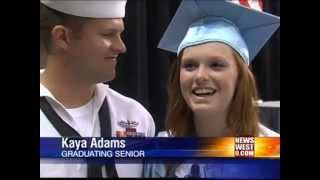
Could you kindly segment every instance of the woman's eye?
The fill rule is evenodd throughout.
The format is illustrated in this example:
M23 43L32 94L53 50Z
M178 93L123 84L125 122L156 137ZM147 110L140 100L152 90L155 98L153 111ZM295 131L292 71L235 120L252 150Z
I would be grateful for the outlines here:
M211 68L224 68L226 65L224 63L218 62L215 62L211 63L210 67L211 65Z
M184 64L183 68L187 70L187 71L191 71L195 69L196 67L194 64L190 63L186 64Z

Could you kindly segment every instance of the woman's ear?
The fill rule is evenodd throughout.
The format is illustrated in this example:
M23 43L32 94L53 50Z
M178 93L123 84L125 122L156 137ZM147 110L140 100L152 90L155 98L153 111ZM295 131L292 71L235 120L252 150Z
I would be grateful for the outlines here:
M58 25L54 26L51 32L52 39L52 43L54 46L54 47L59 49L66 50L69 48L70 42L70 30L66 27L62 25Z

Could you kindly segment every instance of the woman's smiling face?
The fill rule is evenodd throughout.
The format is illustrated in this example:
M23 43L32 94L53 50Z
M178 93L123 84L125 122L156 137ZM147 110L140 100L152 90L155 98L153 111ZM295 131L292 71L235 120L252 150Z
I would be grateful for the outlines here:
M182 52L180 70L180 85L183 97L188 105L194 113L226 113L231 102L236 88L238 76L238 70L235 57L232 48L225 44L214 42L188 47Z

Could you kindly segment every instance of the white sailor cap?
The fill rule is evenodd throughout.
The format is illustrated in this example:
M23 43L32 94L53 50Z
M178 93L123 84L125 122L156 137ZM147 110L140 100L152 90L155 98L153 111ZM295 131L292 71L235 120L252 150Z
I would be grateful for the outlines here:
M125 12L126 0L40 0L41 3L46 6L57 11L70 15L79 16L79 17L96 18L122 18L125 16Z

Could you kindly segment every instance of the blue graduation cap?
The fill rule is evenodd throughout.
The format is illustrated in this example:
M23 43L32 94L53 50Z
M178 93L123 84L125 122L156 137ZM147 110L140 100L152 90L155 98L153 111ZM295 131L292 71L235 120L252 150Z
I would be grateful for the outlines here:
M226 44L233 48L242 57L246 64L249 64L280 25L280 17L267 13L248 8L244 6L223 0L183 0L159 43L158 48L179 54L184 48L209 42L221 42Z

